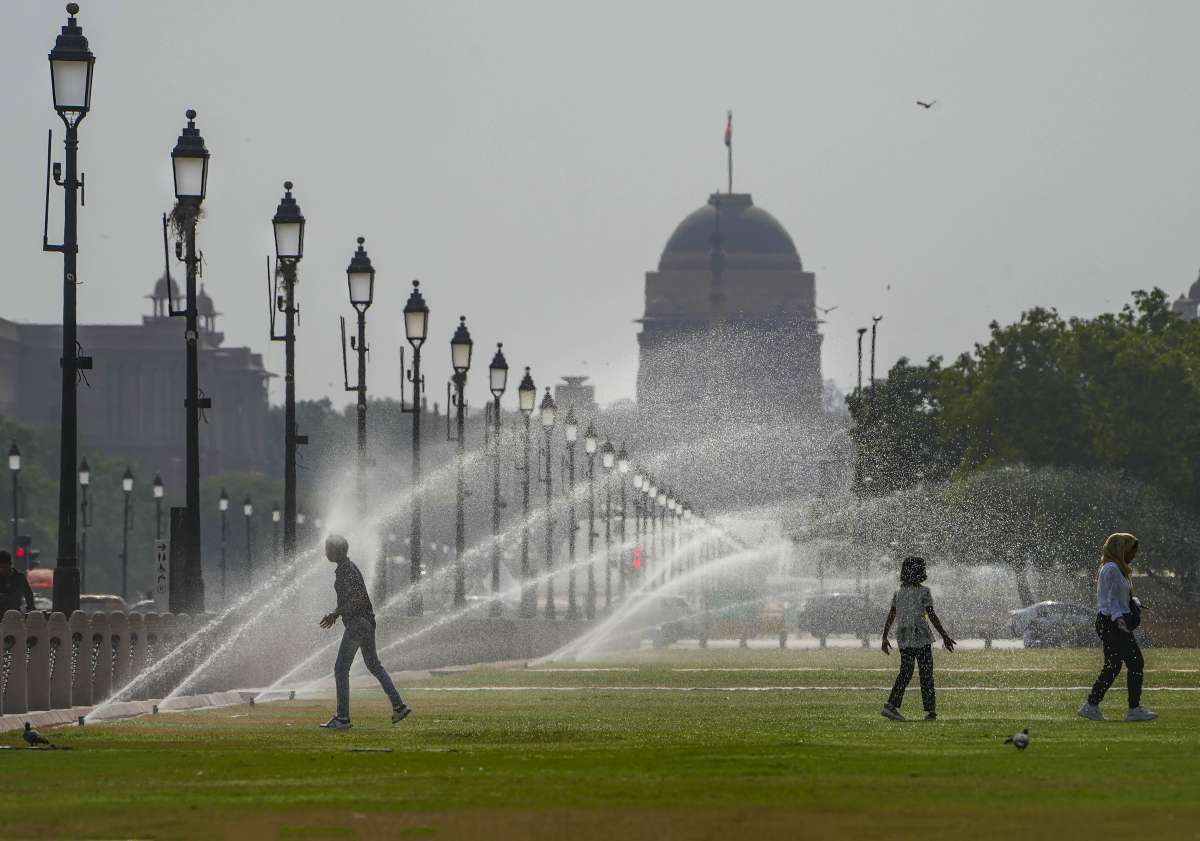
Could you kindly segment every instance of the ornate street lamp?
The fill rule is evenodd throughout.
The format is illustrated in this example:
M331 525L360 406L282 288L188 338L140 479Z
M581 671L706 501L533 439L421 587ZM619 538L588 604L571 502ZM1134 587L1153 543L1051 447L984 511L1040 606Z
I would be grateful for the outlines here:
M644 572L645 560L642 542L642 527L641 506L642 490L644 478L640 469L634 472L632 481L633 491L633 507L635 518L635 524L634 543L637 548L639 559L641 563L640 571Z
M616 455L615 450L610 442L606 440L600 450L601 463L605 471L605 608L606 612L611 609L612 599L612 584L611 575L613 560L613 556L611 544L612 532L612 501L611 497L612 483L612 471L615 465Z
M203 612L204 591L202 574L201 545L199 430L201 412L212 405L210 398L202 398L199 383L199 335L197 296L197 280L200 263L196 242L196 231L201 205L206 195L209 155L204 141L195 125L196 112L190 109L185 113L188 121L171 153L176 206L172 214L176 230L182 233L183 242L176 242L176 258L185 264L186 280L186 308L179 313L168 307L170 315L185 317L186 374L185 417L186 456L185 465L186 505L185 534L181 536L185 547L184 580L185 599L188 609L195 613ZM164 246L168 220L164 216Z
M253 566L253 535L252 526L253 506L251 496L247 494L243 506L244 523L246 538L246 565L247 585L248 589L252 589L254 581Z
M347 281L350 301L357 313L357 336L349 341L357 356L357 379L354 387L349 384L346 363L345 340L345 321L341 319L344 380L344 390L356 392L357 442L356 454L357 480L356 490L359 513L364 515L367 505L367 391L366 368L367 351L365 312L372 305L375 276L375 271L364 247L365 238L357 237L357 248L347 268Z
M552 503L552 433L556 422L557 408L547 385L540 408L541 421L545 437L545 476L543 480L546 487L546 542L545 565L547 574L545 615L546 619L554 619L556 614L553 574L554 564L554 521Z
M412 407L406 411L403 406L403 382L402 378L401 410L410 412L413 416L412 431L412 479L410 585L409 614L415 616L423 614L423 601L421 589L422 563L422 528L421 455L420 451L422 411L421 400L425 380L420 373L421 349L428 335L429 309L420 291L419 281L414 280L412 290L404 309L405 337L414 350L412 368L404 374L413 387Z
M272 555L273 561L277 566L279 562L279 525L282 519L282 513L278 501L273 503L271 512L272 532Z
M589 463L589 497L588 542L587 591L585 606L585 615L588 620L594 620L597 594L594 565L595 561L595 539L597 535L595 528L595 466L598 441L594 425L590 421L584 437L585 450Z
M76 477L72 474L77 454L77 382L80 371L91 368L92 358L79 355L77 323L78 249L77 211L84 178L78 171L78 125L90 110L95 58L75 17L80 9L75 2L66 6L69 17L49 55L54 108L65 125L65 173L57 163L53 165L54 182L64 190L63 238L61 245L50 244L46 229L43 235L43 250L63 254L63 326L62 331L59 508L57 557L53 588L53 609L68 616L79 608L80 574L77 556ZM47 220L49 198L47 187Z
M78 469L78 479L81 499L80 508L80 519L81 533L79 571L80 575L79 586L81 590L85 591L86 581L87 531L91 524L89 500L90 468L85 457L80 463Z
M156 512L156 540L162 540L162 508L165 490L161 477L157 473L153 479L152 486L153 496L155 500Z
M222 488L218 499L218 508L220 515L220 576L222 608L227 605L227 538L228 534L227 515L229 504L229 498L224 488Z
M493 473L492 542L492 555L491 584L492 600L490 606L491 616L498 617L502 612L502 605L500 599L500 574L501 556L500 537L501 515L501 450L500 446L501 426L501 398L506 389L509 367L502 351L502 343L498 343L496 352L489 367L489 387L494 399L490 405L492 428L492 444L491 453Z
M649 536L648 545L656 571L659 567L660 556L658 554L655 509L657 490L655 480L647 476L643 481L643 520L649 519ZM665 582L665 575L661 580Z
M473 350L473 341L466 326L465 316L460 316L460 322L451 340L451 358L454 371L453 380L455 391L452 400L456 410L456 527L454 605L460 607L466 606L465 579L465 424L466 403L464 392Z
M624 444L622 444L616 456L617 478L620 484L620 501L621 506L619 586L619 597L623 602L626 595L628 562L629 548L627 544L627 528L626 524L627 508L627 494L625 476L630 471L630 463Z
M128 599L128 553L129 533L131 525L131 499L134 482L134 478L131 470L128 466L122 478L123 502L122 558L122 585L121 594L123 599Z
M578 611L576 593L576 540L577 522L574 490L575 482L575 450L578 434L578 424L572 407L569 407L564 425L564 435L567 453L568 479L567 490L568 512L568 604L567 619L572 620L578 619Z
M8 454L8 462L12 480L12 557L15 561L18 555L19 511L19 501L20 493L19 478L21 467L21 457L19 449L15 441L11 444Z
M298 435L296 420L295 377L295 333L298 310L295 299L298 265L303 256L306 221L292 193L293 183L287 180L284 184L285 192L272 219L276 253L276 282L274 306L271 317L271 340L285 343L285 477L283 523L283 556L288 563L295 558L299 520L297 509L297 447L308 443L307 436ZM275 312L282 312L285 317L285 330L283 336L275 335ZM278 294L278 278L283 281L283 295Z
M531 573L529 555L530 476L531 418L536 402L536 388L528 366L518 389L519 409L524 417L524 457L521 469L523 477L522 541L521 574L522 588L520 614L522 618L533 618L536 612L536 593L530 585Z

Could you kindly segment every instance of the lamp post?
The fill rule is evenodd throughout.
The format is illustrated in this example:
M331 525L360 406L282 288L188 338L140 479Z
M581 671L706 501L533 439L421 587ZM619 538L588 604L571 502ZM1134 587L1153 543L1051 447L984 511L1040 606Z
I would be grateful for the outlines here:
M502 344L498 343L496 352L489 367L489 387L494 399L491 407L493 424L492 437L493 499L491 577L492 600L489 613L496 618L502 614L502 606L500 600L500 575L501 553L500 541L501 511L501 463L500 459L501 411L501 398L506 388L508 372L508 365L502 351Z
M564 426L564 432L567 454L568 478L567 489L568 511L568 604L567 619L572 620L579 619L576 592L576 542L577 520L574 494L575 476L575 449L578 432L578 424L572 407L568 411Z
M122 478L123 500L122 560L122 585L121 594L123 599L128 599L128 551L129 533L131 522L131 499L134 481L131 470L128 466Z
M201 545L199 428L201 411L211 407L211 400L200 396L198 367L199 339L197 296L197 278L200 261L196 246L197 221L206 192L209 157L204 141L195 126L196 111L186 111L187 125L182 131L171 154L176 205L173 214L176 230L183 234L183 243L176 243L176 257L186 265L186 309L182 312L168 311L173 315L185 315L186 375L185 419L186 434L185 484L186 488L185 565L184 573L186 600L189 609L196 613L202 612L204 598L201 559Z
M625 476L630 471L630 463L625 446L622 444L616 456L617 470L617 477L620 484L621 523L620 532L620 553L618 574L619 588L619 597L623 603L626 595L627 559L628 552L626 519L627 509L627 496Z
M612 471L615 464L615 451L611 443L606 440L601 449L601 462L605 472L605 611L611 610L612 598L612 578L611 573L613 559L611 545L612 507L611 509Z
M588 543L587 590L585 605L585 615L588 620L594 620L597 594L594 568L595 542L596 535L595 526L595 463L598 441L593 424L590 421L585 434L585 452L588 456L589 468L588 478L589 484Z
M635 517L635 525L634 542L637 549L640 565L638 569L644 572L645 559L642 544L642 532L641 509L640 505L644 478L642 472L639 470L634 473L632 481L633 489L633 509Z
M462 607L466 605L465 582L465 425L466 402L464 392L474 344L465 323L465 316L460 316L460 322L451 340L451 354L455 392L453 399L456 411L456 526L454 607Z
M165 490L163 483L160 476L156 474L152 482L153 496L155 500L156 512L156 540L162 540L162 507Z
M90 469L85 457L80 463L78 469L78 480L81 493L80 516L81 535L79 569L79 587L82 592L86 584L87 531L91 524L89 501Z
M253 568L253 533L252 526L253 506L251 496L247 494L243 506L244 521L246 540L246 564L247 588L252 590L254 581Z
M530 585L531 572L529 558L530 468L531 418L536 402L536 388L530 372L530 368L526 366L524 377L518 388L519 408L524 417L524 456L521 471L523 475L522 543L521 570L522 587L520 612L521 618L533 618L536 612L536 593Z
M661 558L658 552L657 541L657 532L655 516L655 507L657 496L657 488L654 480L648 477L643 482L643 520L649 520L649 538L648 543L655 570L662 568L665 574L667 568L661 566ZM665 575L661 580L665 581Z
M345 364L344 323L343 319L343 354L345 390L356 392L357 440L356 460L357 474L357 499L360 516L365 512L367 501L366 477L367 467L367 402L366 357L367 353L365 312L373 302L375 271L364 248L365 238L357 237L357 248L347 268L347 276L349 299L357 314L357 336L351 339L351 348L357 352L357 378L355 386L350 386Z
M676 577L676 569L674 569L674 560L667 546L667 493L666 488L659 488L658 508L659 518L659 545L662 549L662 562L667 573L663 580Z
M298 435L296 423L295 388L295 332L298 309L295 299L295 287L298 280L297 269L303 253L306 220L292 194L293 183L287 180L284 184L285 193L272 220L277 263L277 275L282 277L284 290L281 296L276 285L271 321L271 340L285 343L285 478L283 524L283 557L288 562L295 557L299 519L297 511L297 447L307 443L307 436ZM285 331L281 337L274 333L275 312L282 312L285 317Z
M95 59L89 49L87 40L75 19L80 7L72 2L66 6L69 17L49 54L54 108L65 125L65 175L56 163L53 169L55 183L65 191L62 244L51 245L44 229L42 250L63 253L63 314L61 372L60 466L57 559L53 587L53 609L68 616L79 609L80 578L76 542L77 536L75 478L71 473L77 457L77 380L80 371L91 367L92 359L79 354L76 317L78 276L77 271L78 242L77 215L80 193L85 178L77 172L78 125L89 112ZM48 221L49 187L47 183L46 216Z
M218 500L218 508L220 515L220 578L222 607L225 607L227 599L227 515L229 504L229 498L224 488L222 488Z
M421 402L424 380L420 372L421 348L427 337L429 309L419 289L419 281L414 280L412 290L404 309L406 339L413 348L413 361L411 370L405 372L405 376L413 387L412 407L406 411L403 406L403 379L402 383L401 410L412 413L412 476L410 586L410 595L408 609L410 615L417 616L423 614L423 602L421 590L422 562L422 539L421 456L420 452L422 412Z
M556 420L556 405L547 386L540 408L542 426L545 436L545 475L544 480L546 488L546 537L545 566L547 574L546 587L546 602L544 611L546 619L554 619L556 614L553 574L554 564L554 520L552 506L552 435Z
M12 479L12 559L17 559L18 546L19 518L19 478L21 467L21 457L19 449L15 441L11 444L8 454L8 463Z
M278 501L273 504L271 513L272 529L272 559L275 566L279 565L279 524L282 518L282 513Z

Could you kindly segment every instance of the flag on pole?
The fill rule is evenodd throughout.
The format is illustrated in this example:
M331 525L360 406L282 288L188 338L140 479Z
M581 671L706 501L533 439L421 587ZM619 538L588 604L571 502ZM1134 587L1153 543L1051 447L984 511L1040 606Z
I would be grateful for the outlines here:
M727 117L727 122L724 137L724 143L727 147L731 147L732 143L732 112L729 110Z

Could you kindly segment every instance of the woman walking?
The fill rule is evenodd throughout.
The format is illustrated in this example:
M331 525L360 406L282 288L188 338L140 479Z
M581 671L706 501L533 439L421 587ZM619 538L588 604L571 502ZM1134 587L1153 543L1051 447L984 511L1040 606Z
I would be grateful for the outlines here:
M1104 717L1098 706L1120 672L1123 662L1127 669L1128 710L1125 716L1125 721L1149 721L1158 718L1156 714L1141 705L1144 664L1143 656L1133 633L1141 609L1132 593L1132 563L1138 551L1138 541L1131 533L1113 533L1104 543L1097 581L1097 608L1096 629L1102 643L1104 660L1102 669L1085 703L1078 711L1078 715L1089 720L1102 721Z

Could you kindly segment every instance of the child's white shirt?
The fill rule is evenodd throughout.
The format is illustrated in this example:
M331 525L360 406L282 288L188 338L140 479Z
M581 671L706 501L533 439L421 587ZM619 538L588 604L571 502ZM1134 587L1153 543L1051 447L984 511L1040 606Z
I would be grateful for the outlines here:
M930 590L923 586L901 586L894 595L893 604L896 614L896 635L897 643L900 648L920 648L934 643L933 635L925 618L926 612L933 608Z

